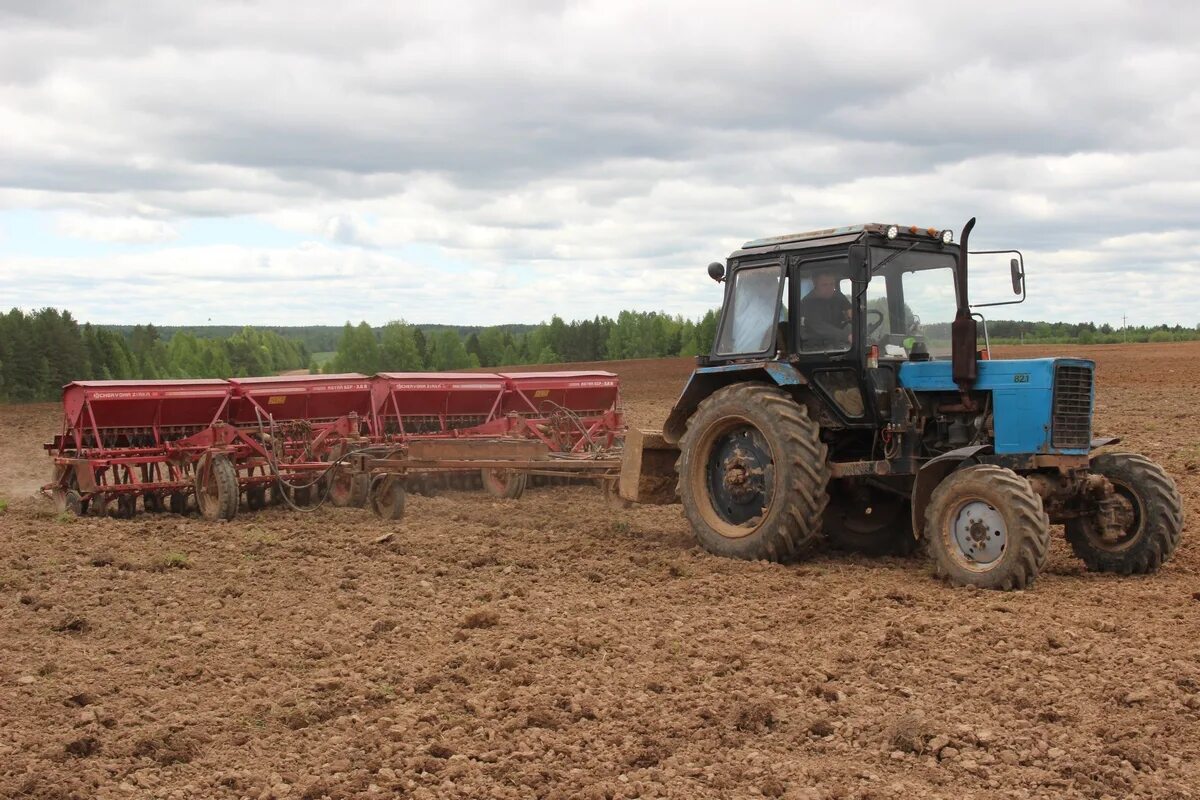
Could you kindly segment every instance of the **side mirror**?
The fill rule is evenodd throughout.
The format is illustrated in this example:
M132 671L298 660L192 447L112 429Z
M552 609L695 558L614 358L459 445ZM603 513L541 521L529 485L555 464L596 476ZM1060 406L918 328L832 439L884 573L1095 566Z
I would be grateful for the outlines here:
M707 271L710 278L719 283L723 281L725 276L725 266L720 262L713 262L708 265Z
M867 257L867 245L857 243L849 246L848 251L848 261L852 276L859 274L859 270L866 267Z
M1018 259L1014 258L1010 260L1010 268L1012 283L1012 287L1014 295L1021 295L1024 278L1023 267L1021 263Z

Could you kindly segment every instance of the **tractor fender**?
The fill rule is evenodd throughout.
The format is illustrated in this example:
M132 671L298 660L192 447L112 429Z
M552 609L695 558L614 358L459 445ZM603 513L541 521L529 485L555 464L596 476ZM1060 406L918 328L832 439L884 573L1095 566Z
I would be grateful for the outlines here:
M667 443L677 444L685 430L687 421L702 401L720 388L736 383L756 381L770 383L780 386L794 386L806 384L807 380L793 365L781 361L754 362L697 368L692 374L666 420L663 430L663 437Z
M962 447L939 455L925 463L918 471L913 485L911 500L912 526L914 537L919 539L923 535L925 520L925 512L932 494L937 485L966 461L978 455L990 453L993 449L990 444Z

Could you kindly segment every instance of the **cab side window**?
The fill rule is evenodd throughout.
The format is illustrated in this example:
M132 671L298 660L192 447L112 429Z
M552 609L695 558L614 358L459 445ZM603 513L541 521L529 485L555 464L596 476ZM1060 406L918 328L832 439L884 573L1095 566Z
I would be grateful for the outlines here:
M777 305L779 300L782 277L782 268L778 263L760 267L740 268L734 273L733 282L718 336L716 354L721 356L759 354L768 350L775 341L777 330Z
M797 273L798 293L798 329L800 353L842 352L849 349L853 330L852 322L851 283L845 275L844 266L818 264Z

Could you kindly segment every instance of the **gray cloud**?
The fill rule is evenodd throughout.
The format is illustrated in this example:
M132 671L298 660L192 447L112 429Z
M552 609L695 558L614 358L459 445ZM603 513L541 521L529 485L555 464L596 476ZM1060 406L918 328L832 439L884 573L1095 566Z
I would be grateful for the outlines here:
M437 248L446 261L533 281L527 304L486 308L495 317L587 316L628 305L694 313L715 301L697 266L758 235L872 220L955 227L978 214L981 246L1020 246L1031 254L1030 274L1072 274L1080 283L1068 302L1049 281L1022 315L1119 316L1112 290L1144 317L1193 323L1200 290L1183 287L1165 302L1118 291L1153 265L1164 275L1191 275L1197 264L1194 233L1200 209L1200 9L1193 2L1097 3L1084 10L1051 4L868 3L846 12L762 2L662 5L627 2L343 3L229 2L58 2L0 4L0 209L32 209L68 215L63 234L112 241L160 242L159 261L189 263L193 256L168 242L190 219L252 216L305 238L331 243L317 253L349 281L372 273L370 251L387 260L411 244ZM143 298L150 316L176 291L166 284ZM334 321L358 307L342 291L328 313ZM462 283L457 279L432 284L421 311L442 307L437 287ZM265 249L247 245L220 253L239 264ZM0 277L0 289L31 305L32 293ZM272 253L316 269L311 252ZM134 262L111 258L104 262L120 279ZM0 271L17 269L0 244Z

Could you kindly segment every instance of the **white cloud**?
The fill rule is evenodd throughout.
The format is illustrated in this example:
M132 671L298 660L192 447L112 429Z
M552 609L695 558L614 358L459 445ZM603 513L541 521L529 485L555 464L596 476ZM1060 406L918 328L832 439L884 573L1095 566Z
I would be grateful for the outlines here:
M178 233L174 226L164 221L137 217L115 217L97 216L78 213L64 213L59 216L56 222L56 230L60 235L76 239L84 239L102 242L135 243L164 242L176 238Z
M0 208L59 213L56 234L77 240L159 247L141 263L124 256L41 260L44 270L107 275L106 282L138 287L119 308L121 320L220 316L229 321L260 321L265 301L174 300L201 251L171 242L192 219L248 215L323 246L280 250L248 243L204 250L206 282L229 279L232 297L262 272L273 309L298 308L328 319L390 317L360 298L382 302L377 275L416 268L421 289L394 287L422 303L409 317L509 321L603 313L625 306L694 313L717 301L702 267L749 238L871 220L959 227L966 216L979 215L978 245L1026 249L1034 298L1012 314L1116 320L1127 304L1145 318L1194 323L1196 297L1188 285L1144 297L1120 287L1194 274L1197 251L1188 249L1200 212L1200 11L1195 3L1093 3L1086 11L1051 4L869 3L853 12L764 2L653 4L614 0L383 4L346 0L337 11L281 1L194 3L178 1L129 12L124 4L53 2L0 12ZM56 301L5 278L28 263L0 253L0 289L24 306ZM343 281L320 283L321 303L310 305L313 286L279 273L297 269ZM415 267L402 256L416 246L439 256ZM1068 298L1058 277L1076 281Z

